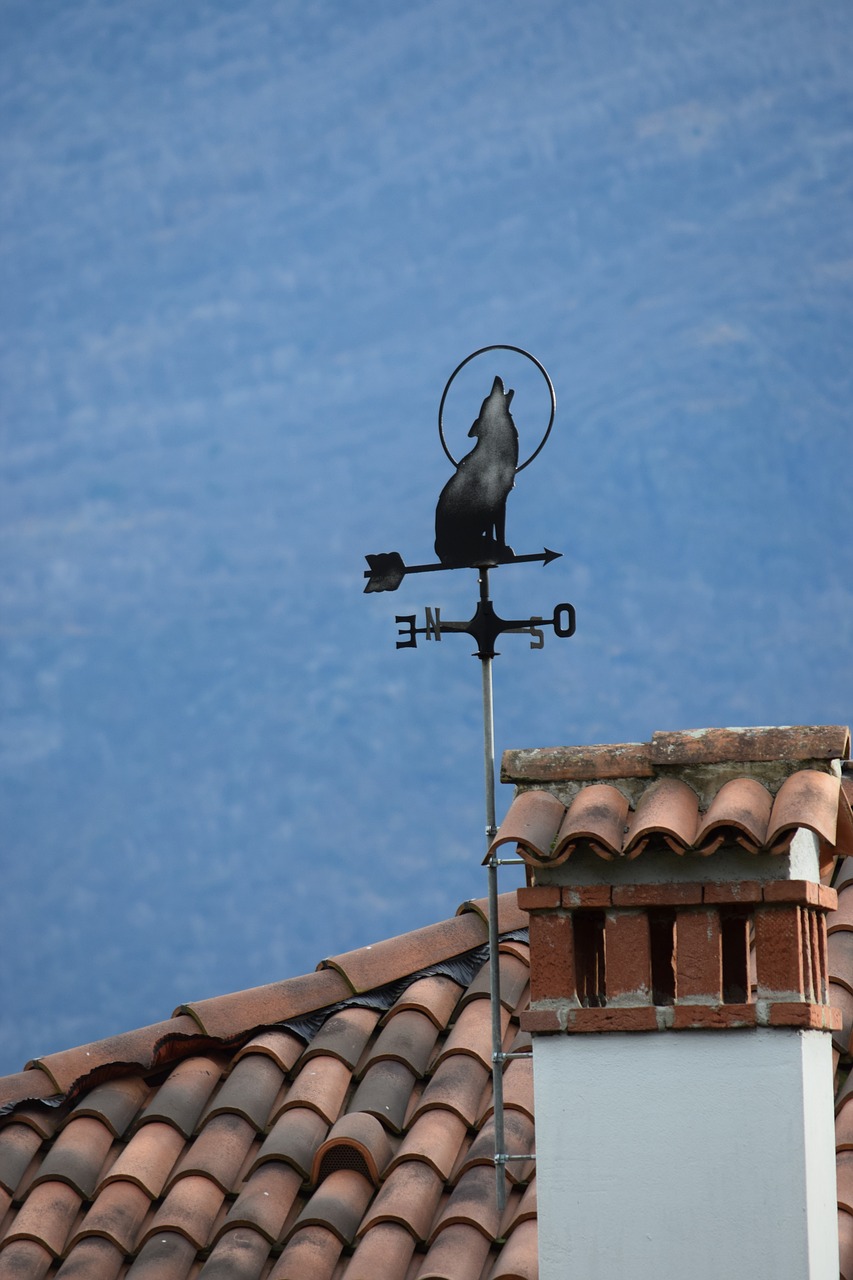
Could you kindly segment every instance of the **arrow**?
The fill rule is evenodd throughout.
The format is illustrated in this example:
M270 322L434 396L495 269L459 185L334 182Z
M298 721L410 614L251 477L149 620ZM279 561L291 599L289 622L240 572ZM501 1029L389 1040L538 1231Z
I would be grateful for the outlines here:
M407 566L398 552L370 554L365 557L369 567L362 575L368 580L364 593L396 590L406 574L439 571L460 568L492 568L500 565L541 561L545 566L563 554L546 548L542 552L523 555L512 555L507 558L482 564L463 565L438 563Z

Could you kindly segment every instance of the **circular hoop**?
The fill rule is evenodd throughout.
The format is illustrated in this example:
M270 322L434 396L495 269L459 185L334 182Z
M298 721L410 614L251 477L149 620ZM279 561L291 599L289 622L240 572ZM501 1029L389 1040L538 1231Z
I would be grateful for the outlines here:
M539 370L545 379L549 392L551 407L548 425L538 446L525 462L517 466L515 470L516 474L523 470L538 456L548 439L554 422L556 409L556 397L554 388L548 373L538 359L530 353L516 346L505 344L493 344L477 350L466 357L454 370L445 386L440 402L438 416L438 429L443 450L451 463L455 466L460 465L451 453L446 442L443 426L443 412L446 399L452 383L461 370L471 361L482 354L494 350L504 350L516 352L531 361Z

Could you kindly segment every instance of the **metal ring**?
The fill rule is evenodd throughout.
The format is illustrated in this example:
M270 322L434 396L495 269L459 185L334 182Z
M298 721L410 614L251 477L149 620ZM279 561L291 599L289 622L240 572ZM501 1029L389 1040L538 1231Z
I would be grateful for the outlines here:
M458 373L472 360L488 351L497 350L506 350L515 352L530 360L541 372L547 384L550 396L551 410L547 428L538 446L525 462L515 468L517 474L528 466L538 455L547 441L554 423L556 408L556 399L554 387L546 370L537 358L525 350L509 344L493 344L477 350L466 357L454 370L445 386L440 402L438 416L438 425L440 440L444 451L449 460L457 468L459 464L450 451L446 442L443 427L443 410L450 387Z

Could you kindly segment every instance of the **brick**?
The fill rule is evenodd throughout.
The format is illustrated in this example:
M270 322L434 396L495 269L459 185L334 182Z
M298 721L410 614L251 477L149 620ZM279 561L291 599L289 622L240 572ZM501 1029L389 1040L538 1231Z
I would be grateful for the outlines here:
M562 890L562 905L567 908L586 908L597 909L609 907L611 903L612 886L608 885L583 885L581 886L564 886Z
M623 911L609 911L605 917L605 988L608 1005L614 1002L637 1005L651 1003L651 962L649 920L645 911Z
M566 1032L574 1034L612 1032L639 1032L658 1031L657 1012L654 1006L647 1005L635 1007L572 1008L567 1013Z
M614 906L637 907L660 907L690 905L701 905L703 898L703 887L700 882L634 885L622 885L613 887L612 901Z
M572 1000L576 995L576 974L575 969L572 920L570 915L542 914L535 913L530 916L530 999L533 1004L541 1000L556 999Z
M544 910L559 908L561 901L560 886L536 886L518 888L517 899L518 907L524 911Z
M797 905L779 905L758 907L755 912L755 948L757 995L759 999L784 997L803 1000L805 995L803 964L802 926L802 909Z
M796 1002L772 1002L769 1007L769 1025L796 1027L801 1029L837 1031L841 1028L841 1012L827 1005Z
M736 881L721 884L710 883L704 884L704 902L708 904L753 904L762 902L762 884L757 881Z
M520 1030L533 1034L543 1034L560 1033L565 1029L558 1010L554 1009L530 1009L520 1012Z
M764 887L764 901L770 903L792 903L805 906L812 906L817 905L818 897L818 886L816 882L805 880L784 880L767 883Z
M699 910L679 910L676 919L676 1002L702 1000L713 1003L722 1002L722 945L719 913L714 909L706 908Z
M756 1026L757 1012L755 1004L741 1003L708 1005L684 1003L674 1006L672 1026L674 1030L699 1029L737 1029Z

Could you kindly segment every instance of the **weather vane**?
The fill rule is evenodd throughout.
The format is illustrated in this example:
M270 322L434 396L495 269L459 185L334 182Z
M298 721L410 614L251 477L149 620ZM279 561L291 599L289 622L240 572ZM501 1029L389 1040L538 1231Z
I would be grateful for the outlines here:
M551 626L557 637L570 637L575 631L575 609L570 603L558 603L550 620L539 616L510 620L499 618L489 597L489 570L501 565L540 561L547 565L562 554L545 548L543 552L517 555L506 541L506 504L517 474L530 464L546 444L554 422L557 401L550 377L536 357L518 347L499 344L478 349L461 362L450 376L440 402L438 418L439 435L444 452L456 469L439 494L435 519L435 552L440 562L407 566L398 552L367 555L366 592L396 591L406 574L468 568L477 570L481 596L473 617L466 622L441 620L439 609L426 608L424 626L417 626L417 615L397 615L398 648L416 648L419 634L437 642L447 633L467 633L475 639L482 669L486 830L488 847L496 835L494 725L491 669L496 638L505 631L531 634L531 648L543 648L545 626ZM531 361L546 381L550 398L550 417L538 447L519 465L519 436L510 408L514 393L497 374L468 433L476 441L472 450L457 462L446 444L443 422L444 405L453 380L476 357L495 351L512 351ZM507 1058L528 1055L528 1051L507 1054L502 1048L497 871L499 866L519 859L502 859L487 849L489 937L496 1190L497 1210L502 1213L506 1198L506 1161L536 1159L532 1154L508 1154L505 1144L502 1073Z
M549 619L536 615L523 619L504 620L496 614L488 595L488 570L500 565L533 562L549 563L563 554L546 548L541 552L517 555L506 541L506 504L517 475L538 456L550 435L557 407L553 383L541 363L531 354L514 345L498 344L478 349L462 361L449 377L439 405L438 428L443 450L456 469L441 491L436 509L434 546L439 563L406 565L398 551L368 555L365 593L397 590L405 575L469 567L478 570L481 592L475 615L467 622L441 620L439 609L425 608L424 626L417 626L417 615L396 615L399 637L396 648L416 648L418 636L440 641L445 633L468 633L478 642L477 656L485 661L496 657L494 642L505 631L532 635L531 648L544 647L543 627L552 626L555 636L570 637L575 631L575 610L570 603L558 603ZM519 436L510 408L514 393L497 375L467 435L475 438L474 448L457 462L446 444L443 419L445 402L452 383L461 370L478 356L497 350L514 351L532 362L546 381L550 399L550 417L538 447L519 465Z

